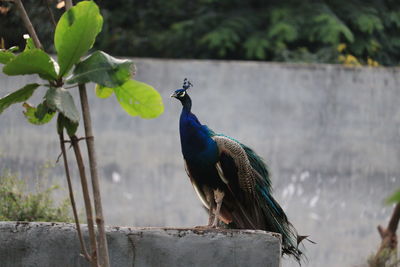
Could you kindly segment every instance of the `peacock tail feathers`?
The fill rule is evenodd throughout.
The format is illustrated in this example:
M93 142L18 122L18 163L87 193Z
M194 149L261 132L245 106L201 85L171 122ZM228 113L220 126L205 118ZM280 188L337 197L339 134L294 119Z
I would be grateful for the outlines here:
M264 183L265 183L263 188L267 190L268 190L269 193L272 192L270 177L270 173L269 173L267 165L264 162L262 158L255 153L252 149L245 145L239 142L239 143L245 151L249 159L251 165L253 169L257 171L257 172L263 179Z
M263 177L269 190L271 190L271 186L270 177L269 173L268 168L263 159L259 156L249 147L243 144L237 140L229 136L222 134L218 134L205 125L204 125L209 131L211 137L216 136L222 136L227 138L237 143L243 148L246 153L252 167L255 170Z
M252 149L233 138L223 134L218 134L208 128L211 137L221 137L226 138L240 145L240 146L244 151L255 174L254 189L254 194L253 196L256 204L261 211L264 218L263 223L265 225L257 225L256 228L263 229L274 232L280 233L282 236L282 253L285 254L294 256L299 262L302 253L298 248L298 235L295 229L289 221L285 213L281 207L272 196L272 190L270 178L270 173L267 166L262 158L255 153ZM234 225L228 225L228 227L237 227Z

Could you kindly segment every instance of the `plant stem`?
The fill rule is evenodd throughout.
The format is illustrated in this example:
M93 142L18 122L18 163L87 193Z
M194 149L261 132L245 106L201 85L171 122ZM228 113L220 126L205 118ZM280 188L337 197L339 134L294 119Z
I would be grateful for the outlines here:
M106 237L105 228L105 224L103 215L101 199L99 182L97 170L97 159L95 151L94 142L94 138L92 130L90 112L86 88L85 84L79 84L79 91L81 102L82 113L83 117L86 140L87 147L89 159L90 173L91 173L93 194L94 198L94 203L96 214L96 221L99 233L98 237L99 249L99 257L100 263L102 267L110 267L109 261L107 241Z
M40 41L32 24L24 7L21 0L14 0L14 4L15 3L18 10L21 18L23 21L25 26L33 40L34 43L36 47L43 50L43 47Z
M63 131L60 135L59 133L60 145L61 149L64 163L65 171L68 185L69 195L72 207L74 218L79 239L81 248L81 254L90 262L92 261L91 257L88 253L83 238L79 222L79 218L77 212L76 206L74 198L73 189L71 181L68 163L66 151L65 146L64 134Z
M65 0L65 9L68 10L73 6L72 0Z
M46 3L46 7L48 11L50 18L54 27L55 28L57 24L55 20L54 15L52 11L50 6L51 0L44 0Z
M386 229L379 225L378 227L378 231L382 239L380 247L378 251L370 263L370 266L385 266L386 262L390 260L392 253L386 253L389 252L395 252L393 253L396 257L397 245L397 237L396 232L399 224L400 216L400 203L397 203L395 207Z
M92 257L91 265L94 267L98 267L97 260L97 251L96 238L94 228L93 216L91 203L88 186L85 171L85 169L80 149L79 147L78 138L74 135L75 136L70 136L72 145L75 153L76 160L78 165L79 173L81 178L81 182L84 200L88 227L89 236L91 247Z
M396 203L398 204L396 205L391 218L388 225L388 230L392 232L392 233L396 233L399 224L400 216L400 203Z
M98 227L99 238L99 248L96 247L97 255L99 256L99 260L102 267L109 267L109 260L107 243L103 217L102 213L102 209L97 170L97 163L94 148L94 138L92 132L90 114L85 85L79 85L79 87L81 100L82 112L84 120L86 141L88 149L90 170L92 181L92 186L93 190L94 200L96 215L96 223ZM65 0L65 7L67 11L72 8L73 4L72 0ZM88 138L88 137L90 137L90 142ZM77 145L78 149L79 147L78 143ZM96 264L97 262L97 256L96 258Z

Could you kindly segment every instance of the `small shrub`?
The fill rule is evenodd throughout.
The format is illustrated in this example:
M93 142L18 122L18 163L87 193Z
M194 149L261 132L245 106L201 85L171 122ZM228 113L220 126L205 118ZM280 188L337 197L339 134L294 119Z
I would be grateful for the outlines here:
M46 189L42 189L36 188L33 192L29 192L25 183L14 174L4 171L0 176L0 221L39 221L70 222L74 220L70 217L69 209L70 205L68 199L63 200L62 202L58 204L53 200L52 195L53 192L59 188L56 184Z

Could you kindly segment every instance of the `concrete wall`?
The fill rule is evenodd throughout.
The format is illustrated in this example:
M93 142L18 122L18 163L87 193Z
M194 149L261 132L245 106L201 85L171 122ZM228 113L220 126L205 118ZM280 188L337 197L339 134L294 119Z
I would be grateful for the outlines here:
M109 227L106 229L110 255L110 265L117 267L172 267L204 266L235 267L245 266L260 267L280 267L280 236L262 231L244 230L204 230L198 229L144 228ZM79 256L80 248L75 226L71 224L0 222L0 267L26 267L30 266L51 267L57 266L68 267L79 267L90 266L83 257ZM87 228L84 226L84 234L87 242Z
M107 223L115 225L142 226L184 226L205 225L207 218L184 172L180 149L178 127L180 103L168 97L174 89L181 87L183 78L187 77L193 81L195 87L189 90L193 100L193 110L202 123L217 131L231 136L254 148L270 166L275 195L300 233L310 235L317 245L307 244L308 266L347 266L361 264L378 247L379 237L375 229L378 224L386 224L392 208L384 205L383 199L400 186L400 104L400 70L395 68L346 68L330 65L303 65L245 62L137 59L138 74L137 79L151 84L161 92L165 105L165 113L153 121L130 117L122 111L115 99L95 99L91 93L92 114L101 169L103 197ZM48 160L54 162L59 153L54 122L41 127L25 124L21 106L16 105L0 116L0 168L6 167L18 172L30 182L39 172L34 169ZM37 79L30 76L22 78L11 78L0 76L0 92L3 94ZM64 183L61 165L48 173L59 183ZM38 103L45 90L40 88L33 103ZM285 261L283 266L298 266L291 261Z

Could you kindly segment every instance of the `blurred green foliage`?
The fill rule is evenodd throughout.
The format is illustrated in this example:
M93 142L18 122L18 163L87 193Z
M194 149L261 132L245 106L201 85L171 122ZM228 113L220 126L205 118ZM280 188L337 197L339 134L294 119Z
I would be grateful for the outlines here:
M396 192L391 195L386 201L388 204L399 203L400 203L400 187Z
M4 171L0 176L0 221L34 221L57 222L71 222L73 221L70 215L70 204L68 198L58 204L55 203L52 197L52 193L59 187L53 186L44 189L38 188L32 192L29 192L25 183L16 176L7 171Z
M347 56L354 57L359 64L378 63L384 65L398 65L400 60L400 1L392 0L291 0L281 1L271 0L267 1L255 0L244 1L234 0L200 0L194 1L172 0L167 1L157 0L116 0L112 1L98 1L105 19L105 23L95 47L117 55L143 57L215 59L234 59L303 62L317 62L330 63L345 62ZM53 40L47 40L51 35L52 27L43 1L26 0L24 2L34 23L40 31L38 36L46 40L45 47L49 47ZM24 31L19 24L19 18L12 13L16 11L12 8L6 15L0 15L7 18L0 20L1 35L9 46L23 43L21 35ZM13 6L3 1L2 6ZM345 49L338 51L339 46ZM57 10L56 17L61 13Z

